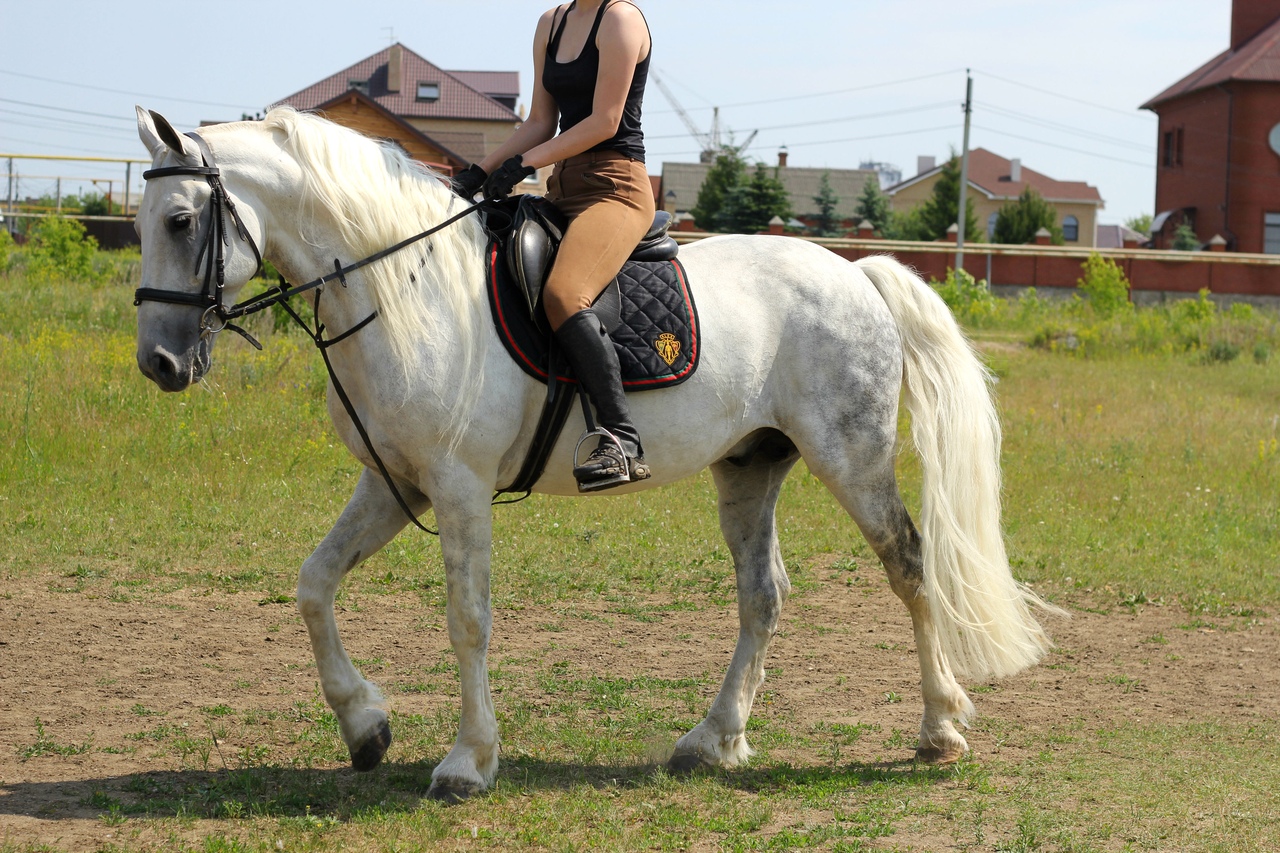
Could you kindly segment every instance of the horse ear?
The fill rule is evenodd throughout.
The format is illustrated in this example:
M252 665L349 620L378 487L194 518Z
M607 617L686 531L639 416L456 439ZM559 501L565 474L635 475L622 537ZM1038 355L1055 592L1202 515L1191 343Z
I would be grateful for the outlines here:
M163 116L154 111L148 111L136 105L139 137L155 160L168 151L190 160L200 161L199 151L191 140L177 133Z

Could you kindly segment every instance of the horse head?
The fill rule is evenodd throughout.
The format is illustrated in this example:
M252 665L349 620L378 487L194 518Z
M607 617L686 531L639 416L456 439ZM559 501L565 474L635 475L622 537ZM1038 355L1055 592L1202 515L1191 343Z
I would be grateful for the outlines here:
M203 140L178 134L161 114L137 107L138 134L153 158L153 169L143 175L148 180L134 225L142 244L141 285L137 293L138 317L137 362L142 373L166 391L181 391L202 379L209 369L213 337L223 328L218 313L255 274L259 261L257 248L245 226L258 224L254 212L246 206L240 214L222 184Z

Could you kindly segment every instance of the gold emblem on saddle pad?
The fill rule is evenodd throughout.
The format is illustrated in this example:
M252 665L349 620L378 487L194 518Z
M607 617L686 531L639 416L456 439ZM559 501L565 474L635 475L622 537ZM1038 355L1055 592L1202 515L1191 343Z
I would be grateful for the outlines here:
M655 348L659 354L669 366L673 364L679 354L680 348L680 343L674 334L665 332L660 334L658 338L654 343Z

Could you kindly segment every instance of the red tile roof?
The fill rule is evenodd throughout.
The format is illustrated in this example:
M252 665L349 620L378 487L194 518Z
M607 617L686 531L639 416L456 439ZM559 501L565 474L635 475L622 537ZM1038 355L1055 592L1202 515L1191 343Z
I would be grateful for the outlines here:
M511 110L405 47L398 44L387 48L329 77L279 101L302 110L313 109L332 100L350 89L352 80L368 81L368 95L392 114L405 118L467 119L518 122L520 117ZM399 92L388 91L388 64L391 51L397 47L402 50L402 81ZM438 100L430 101L417 100L418 83L438 83L440 88Z
M1021 181L1011 181L1012 161L982 148L976 148L969 152L969 183L984 191L994 199L1015 200L1028 185L1033 188L1047 201L1068 202L1103 203L1098 189L1082 181L1059 181L1023 166L1021 168ZM902 188L941 171L941 165L889 188L887 192L891 194Z
M1280 18L1277 19L1234 50L1226 50L1142 105L1143 109L1154 109L1159 104L1196 91L1230 81L1249 81L1280 82Z
M467 71L451 70L446 72L473 89L491 97L502 96L517 98L520 92L519 77L519 71Z

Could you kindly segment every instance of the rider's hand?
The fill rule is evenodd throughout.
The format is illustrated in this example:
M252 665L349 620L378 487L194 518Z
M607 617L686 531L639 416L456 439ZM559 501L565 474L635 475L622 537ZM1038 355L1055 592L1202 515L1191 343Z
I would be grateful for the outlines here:
M523 164L522 155L515 155L507 160L492 173L484 183L483 192L486 199L499 200L507 197L517 185L527 177L534 174L536 170L532 167Z
M485 183L488 175L481 167L474 163L450 178L451 189L458 195L469 202Z

